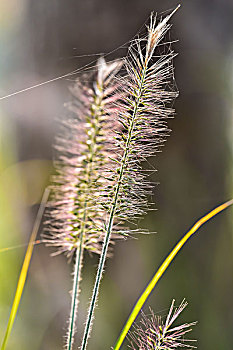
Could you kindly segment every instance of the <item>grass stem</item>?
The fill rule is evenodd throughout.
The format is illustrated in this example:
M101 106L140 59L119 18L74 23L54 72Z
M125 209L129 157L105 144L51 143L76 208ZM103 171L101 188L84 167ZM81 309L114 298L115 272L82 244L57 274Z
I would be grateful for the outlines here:
M86 200L84 207L84 213L83 218L79 240L79 246L76 250L76 254L75 259L76 259L74 269L74 276L73 283L72 298L70 314L70 318L68 331L67 346L67 350L72 350L72 348L74 340L75 326L77 315L78 298L79 292L79 286L81 278L82 263L83 257L83 253L84 247L83 249L84 234L86 226L86 218L87 202Z
M76 258L74 269L74 275L73 284L72 297L71 308L69 326L68 332L67 347L68 350L71 350L72 348L74 337L75 328L75 324L77 312L78 298L79 288L79 284L81 277L81 272L83 253L83 247L82 243L83 237L82 239L80 235L80 246L76 250L75 258Z

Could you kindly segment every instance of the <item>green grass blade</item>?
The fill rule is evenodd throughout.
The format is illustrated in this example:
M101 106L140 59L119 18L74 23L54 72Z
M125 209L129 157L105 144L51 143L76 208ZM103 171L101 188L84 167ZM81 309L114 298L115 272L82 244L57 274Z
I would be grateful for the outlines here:
M194 225L182 238L176 245L161 265L139 298L134 307L115 345L114 350L119 350L128 332L140 311L149 296L159 280L162 276L181 249L191 236L205 223L219 213L225 209L233 204L233 199L217 207L197 221Z
M15 294L7 327L3 342L0 350L5 350L15 319L21 298L25 283L31 259L34 246L34 242L36 238L45 207L48 199L49 193L49 189L46 189L43 195L42 199L37 215L35 222L28 245L19 278Z

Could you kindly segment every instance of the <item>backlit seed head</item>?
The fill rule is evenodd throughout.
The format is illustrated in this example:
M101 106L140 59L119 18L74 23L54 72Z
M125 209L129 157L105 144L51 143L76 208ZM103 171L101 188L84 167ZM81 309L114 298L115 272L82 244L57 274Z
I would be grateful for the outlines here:
M131 349L136 350L170 350L187 348L191 349L196 347L191 344L195 340L185 339L186 334L192 330L191 327L196 324L196 322L190 323L185 323L177 326L173 324L184 309L187 305L187 303L184 299L178 308L174 308L174 301L173 299L169 312L164 322L161 317L154 314L151 309L151 315L147 316L142 312L142 319L139 326L134 328L136 330L130 333Z
M57 248L55 255L63 252L69 256L79 247L79 238L82 231L83 234L83 247L91 252L100 253L104 234L106 215L103 204L108 196L106 189L109 182L106 178L107 171L106 166L113 168L118 164L113 161L115 148L113 130L121 130L116 118L117 107L114 103L117 99L117 84L113 78L122 66L122 62L118 60L107 64L104 59L100 58L94 71L82 76L76 81L71 90L74 97L72 102L67 105L71 113L67 119L63 121L60 135L57 137L55 147L57 154L54 164L56 172L52 179L53 184L51 186L52 193L47 212L48 218L45 239L47 244Z

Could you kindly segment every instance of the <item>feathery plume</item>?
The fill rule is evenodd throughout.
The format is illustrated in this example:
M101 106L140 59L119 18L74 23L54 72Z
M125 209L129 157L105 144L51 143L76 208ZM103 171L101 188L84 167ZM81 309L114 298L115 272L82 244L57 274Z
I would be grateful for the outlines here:
M123 97L117 102L118 110L118 119L123 129L119 132L115 132L116 150L116 156L113 161L118 165L109 171L108 179L114 184L109 189L109 194L103 204L108 214L106 222L106 232L89 310L82 343L81 349L85 350L91 329L93 317L106 257L111 236L117 229L116 222L133 221L146 212L148 208L147 198L151 191L151 186L146 177L141 171L141 161L155 154L163 143L168 133L166 122L166 118L174 113L173 109L168 106L178 94L167 87L173 79L173 71L172 60L175 52L171 51L157 58L154 53L156 48L170 27L167 22L175 11L156 25L156 17L152 13L146 38L133 41L129 48L128 55L125 60L126 77L116 78L121 87Z
M86 249L99 254L104 235L105 210L100 203L106 195L105 188L108 182L104 168L107 163L111 163L110 156L114 160L113 130L118 130L120 126L115 117L116 109L114 104L120 94L115 93L118 84L112 79L122 66L122 62L118 60L107 64L104 59L100 58L97 63L94 73L86 74L74 84L71 90L75 100L67 106L72 112L71 118L63 122L63 131L57 139L56 149L59 157L55 163L57 174L53 177L52 198L49 204L50 208L50 216L48 224L49 232L45 240L48 245L59 247L55 254L64 252L70 259L75 252L75 260L71 307L69 325L67 334L66 349L71 350L73 346L77 314L78 298L83 256L83 250Z
M116 111L115 100L120 97L115 92L118 84L112 79L122 66L122 62L118 60L107 64L103 58L99 58L94 73L84 75L76 81L71 89L74 100L66 106L71 110L72 114L68 119L63 121L63 127L55 145L59 157L54 163L57 174L53 177L52 196L49 206L49 216L46 239L47 244L58 248L54 255L64 252L69 258L80 245L80 236L83 235L83 247L91 252L100 253L103 239L103 230L105 219L105 213L100 201L104 201L106 183L108 183L104 169L105 165L114 162L109 159L115 157L114 151L113 130L119 130L120 126L115 117Z
M162 318L157 316L151 310L151 316L149 317L142 313L142 320L140 321L141 325L137 327L135 327L135 331L129 333L129 337L131 340L131 349L136 350L170 350L186 348L195 348L195 346L191 345L190 342L194 342L196 340L185 339L184 336L193 329L190 328L197 323L195 322L189 323L185 323L178 326L172 326L175 321L188 304L185 300L182 301L179 307L174 309L174 304L175 300L173 300L168 314L164 323L162 320Z

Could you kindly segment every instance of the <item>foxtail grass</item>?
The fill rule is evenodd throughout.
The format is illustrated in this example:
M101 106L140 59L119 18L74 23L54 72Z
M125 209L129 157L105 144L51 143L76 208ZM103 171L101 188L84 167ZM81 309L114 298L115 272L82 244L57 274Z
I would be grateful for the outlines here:
M191 327L195 325L197 322L187 323L181 324L177 326L173 324L186 307L188 304L184 299L178 307L174 308L175 300L173 299L172 303L167 316L165 322L163 320L161 316L156 316L152 309L150 315L147 315L142 312L142 318L139 325L135 327L134 331L130 333L131 346L129 347L133 350L149 350L153 349L158 350L170 350L187 348L192 349L196 347L192 345L195 340L188 339L186 336L192 329Z
M106 223L105 237L99 263L94 287L84 332L81 349L85 350L91 330L93 318L106 258L111 235L114 231L116 221L130 222L134 221L148 210L147 197L151 192L151 186L141 171L141 161L157 152L168 134L166 123L166 118L175 112L168 105L178 94L167 88L168 82L173 80L173 71L172 60L175 55L172 51L156 60L154 51L170 27L168 22L174 12L157 24L156 17L152 14L145 38L139 38L132 42L129 48L128 54L124 62L126 73L124 77L118 78L124 97L118 104L119 108L118 117L123 129L115 138L118 151L116 160L118 167L113 170L111 176L114 186L109 189L109 198L105 205L108 215Z
M122 60L117 60L107 63L101 56L92 72L80 75L71 88L73 99L67 106L70 113L68 118L63 121L61 131L56 140L56 159L54 163L56 173L53 177L51 187L45 192L24 260L5 336L1 350L5 349L16 316L26 279L34 243L49 190L52 190L47 212L48 219L44 242L53 247L53 255L64 253L70 261L74 261L73 274L73 283L70 314L65 346L66 350L73 350L74 343L84 251L100 255L99 263L82 339L81 350L86 350L92 326L106 259L111 253L111 245L115 239L127 237L136 231L144 231L132 228L149 209L148 196L152 195L153 186L148 180L146 173L142 171L142 162L160 150L169 134L167 119L175 114L171 104L177 96L174 86L174 75L173 60L175 54L170 47L160 55L159 47L171 26L168 22L179 7L159 22L152 12L145 35L140 35L130 44L127 56ZM172 350L177 348L192 347L184 337L195 323L172 326L187 304L184 299L178 308L174 308L174 299L164 322L151 311L150 318L143 313L141 325L129 334L131 327L154 288L181 249L203 224L228 207L233 204L233 199L219 206L200 219L179 241L155 273L136 303L116 343L114 350L119 350L128 334L131 339L131 348L141 350Z
M107 188L111 185L107 177L109 164L113 169L116 164L113 160L115 156L112 132L120 129L120 124L116 120L115 114L117 108L113 105L120 95L115 93L118 86L117 82L113 79L115 75L122 66L122 62L118 60L106 64L104 58L100 58L93 72L84 75L77 79L71 89L74 99L67 106L71 113L69 119L63 120L63 130L57 139L56 148L58 155L55 165L57 173L53 178L52 197L49 205L50 209L48 227L50 235L46 235L47 244L58 248L54 254L65 253L70 260L74 256L75 263L74 265L72 298L69 325L67 335L66 350L72 350L76 325L78 298L80 286L83 255L84 248L92 253L100 253L103 239L105 214L104 203L108 195Z

